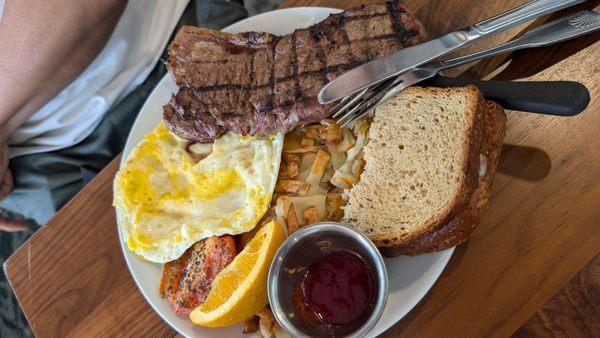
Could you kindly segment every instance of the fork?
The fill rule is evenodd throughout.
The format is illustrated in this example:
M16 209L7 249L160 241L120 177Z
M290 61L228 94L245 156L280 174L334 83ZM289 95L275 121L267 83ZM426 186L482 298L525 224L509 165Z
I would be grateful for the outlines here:
M371 110L395 95L407 87L434 77L442 70L503 53L522 49L546 46L587 34L600 29L600 13L593 11L581 11L558 19L526 32L518 38L498 46L463 56L443 61L435 61L406 72L394 78L374 85L363 90L357 94L346 97L330 109L331 117L342 127L346 126L368 114Z

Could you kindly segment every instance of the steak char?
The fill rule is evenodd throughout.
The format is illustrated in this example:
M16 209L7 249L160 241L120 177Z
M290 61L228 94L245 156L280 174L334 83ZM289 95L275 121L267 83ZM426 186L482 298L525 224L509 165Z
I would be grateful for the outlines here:
M327 116L330 105L320 105L317 100L318 91L329 81L344 72L369 61L386 56L402 48L422 42L425 36L422 26L405 8L399 0L385 3L366 5L332 15L323 21L308 28L297 30L290 34L280 37L265 33L252 32L231 34L188 26L182 27L169 47L168 68L180 89L164 107L164 120L169 129L183 138L201 142L211 142L228 130L245 135L265 135L278 131L287 132L303 125L321 120Z

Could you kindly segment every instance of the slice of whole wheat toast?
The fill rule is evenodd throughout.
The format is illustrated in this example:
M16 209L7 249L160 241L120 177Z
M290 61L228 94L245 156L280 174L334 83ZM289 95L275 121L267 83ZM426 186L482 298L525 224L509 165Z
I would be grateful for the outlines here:
M345 221L362 231L387 255L412 255L446 249L466 240L479 220L481 212L486 206L504 135L506 119L503 109L494 103L485 101L481 93L474 87L445 89L415 87L406 90L377 109L369 134L369 142L363 151L366 165L359 182L345 192L348 203L345 209Z

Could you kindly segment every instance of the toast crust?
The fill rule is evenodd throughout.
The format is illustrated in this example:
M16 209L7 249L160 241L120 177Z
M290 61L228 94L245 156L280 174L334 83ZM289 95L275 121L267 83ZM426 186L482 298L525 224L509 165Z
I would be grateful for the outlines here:
M450 248L466 241L481 218L483 212L487 207L494 176L497 169L503 141L506 129L506 115L502 107L492 101L486 101L481 106L483 110L482 119L482 141L479 146L475 146L469 155L469 160L465 167L469 180L475 179L476 186L473 190L465 189L452 210L444 219L428 229L417 237L390 247L380 247L382 254L386 256L413 255L438 251ZM471 185L467 183L465 187Z
M447 221L466 208L474 191L478 185L479 156L483 136L484 107L485 101L481 93L473 86L460 88L432 88L412 87L405 90L403 94L407 98L413 98L420 99L452 96L456 95L464 98L465 112L464 123L465 129L461 133L463 143L460 147L459 161L457 161L454 169L457 173L457 181L450 194L436 210L432 210L431 214L409 232L400 233L391 229L386 232L367 234L377 247L393 247L405 245L417 241L438 225ZM363 208L371 209L372 198L378 195L372 196L370 192L363 191L364 187L353 187L346 193L351 205L352 209L346 209L345 221L350 224L361 224L366 227L376 225L383 222L375 220L372 224L364 218L364 211L359 210ZM384 126L389 123L381 114L379 123L377 113L374 122ZM369 137L377 137L378 131L372 127ZM370 163L367 159L365 171L369 171ZM388 141L387 149L396 147ZM382 223L393 224L394 220L390 219ZM381 145L373 145L375 150ZM375 139L371 142L379 142L379 139Z

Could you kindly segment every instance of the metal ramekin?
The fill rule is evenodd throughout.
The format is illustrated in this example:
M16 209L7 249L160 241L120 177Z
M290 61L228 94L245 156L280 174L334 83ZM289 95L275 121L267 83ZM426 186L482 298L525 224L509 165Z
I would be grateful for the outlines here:
M376 247L366 236L346 225L334 222L322 222L304 228L294 233L285 241L276 254L270 267L268 282L268 295L271 308L276 319L286 332L294 337L311 337L311 329L297 321L294 314L292 299L296 281L305 268L312 263L316 257L331 251L344 250L353 252L361 257L369 267L373 275L375 289L371 312L362 323L356 323L348 327L349 332L341 332L340 337L364 337L375 325L383 312L387 300L388 288L388 278L386 268L382 257Z

